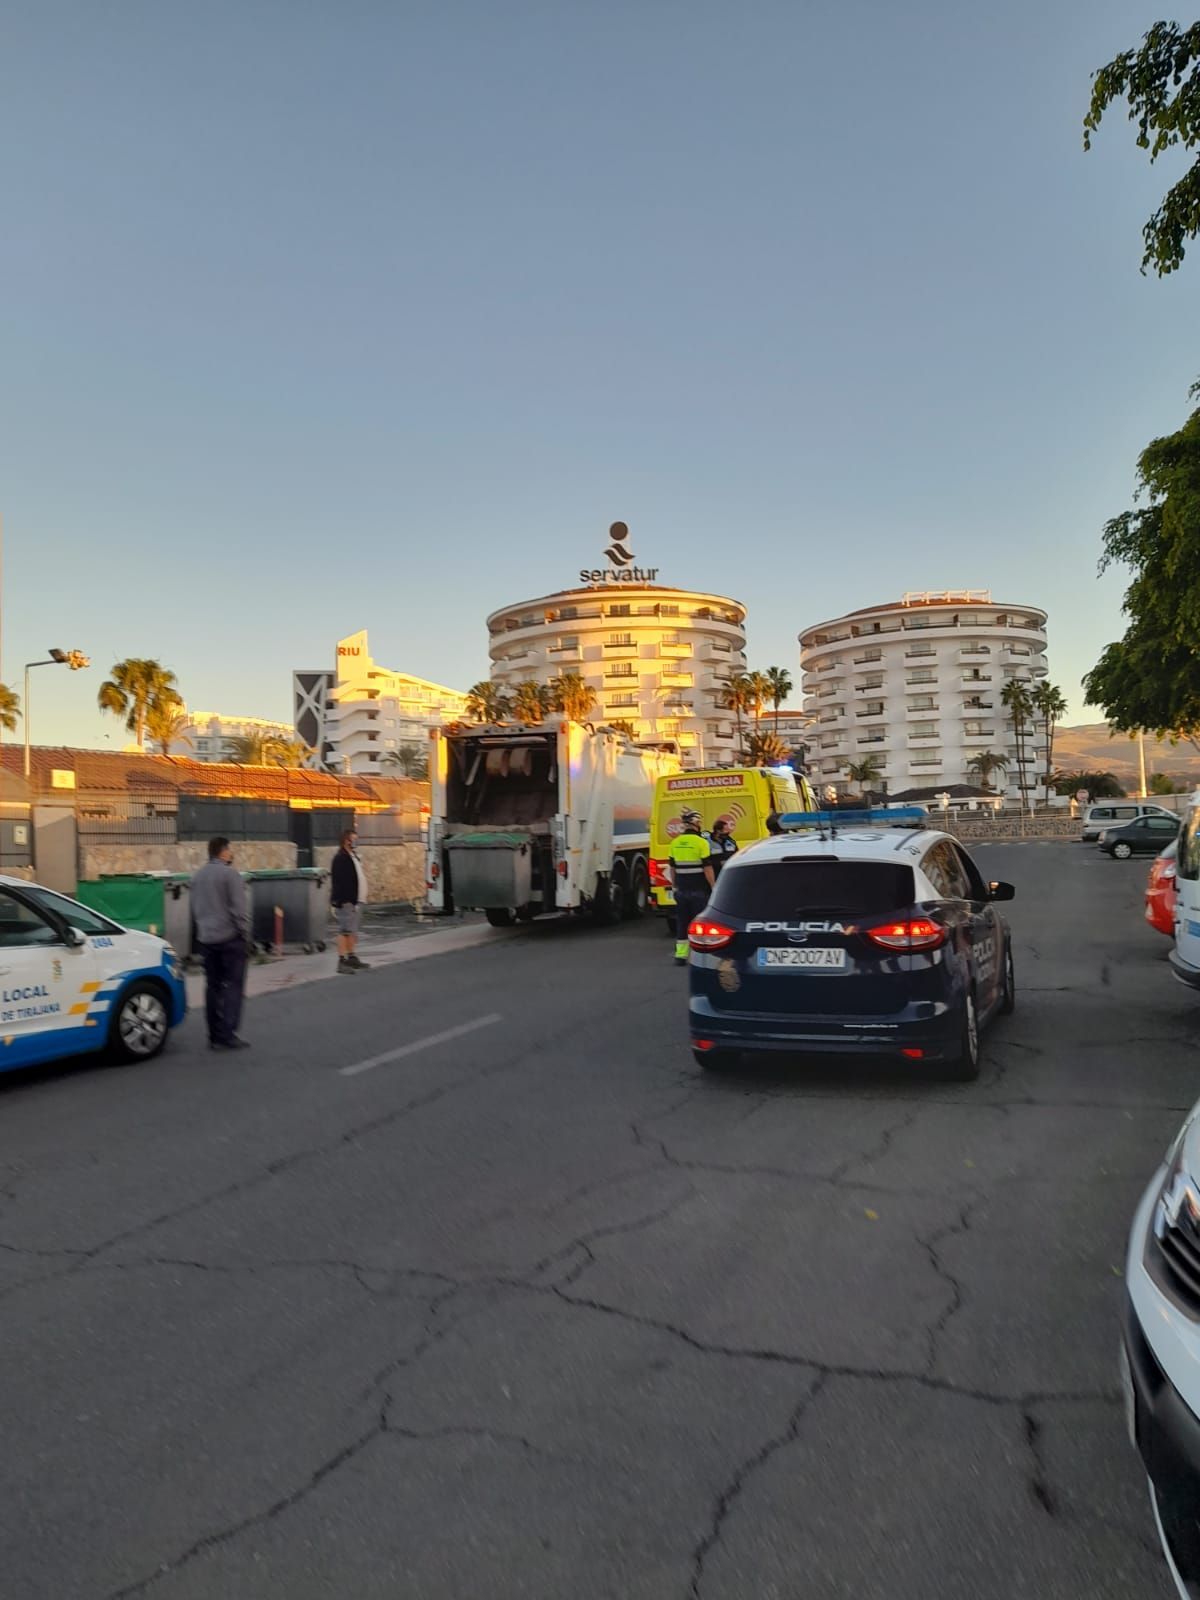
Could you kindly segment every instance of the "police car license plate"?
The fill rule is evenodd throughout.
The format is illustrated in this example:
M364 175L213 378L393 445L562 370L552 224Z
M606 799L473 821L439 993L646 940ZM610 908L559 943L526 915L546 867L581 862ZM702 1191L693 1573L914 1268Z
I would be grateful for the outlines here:
M757 964L760 969L794 968L827 970L846 968L846 951L840 948L820 947L763 947L757 951Z

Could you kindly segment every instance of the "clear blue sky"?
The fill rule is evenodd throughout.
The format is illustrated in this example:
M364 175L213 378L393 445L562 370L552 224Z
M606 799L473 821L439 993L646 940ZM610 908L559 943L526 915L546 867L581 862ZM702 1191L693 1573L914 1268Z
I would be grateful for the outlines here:
M9 680L48 644L88 650L93 671L37 675L35 738L121 744L121 730L93 710L103 671L121 654L160 656L194 706L287 717L292 667L330 664L336 637L366 626L378 659L461 687L485 674L488 609L561 586L598 557L609 522L626 519L638 557L674 584L723 589L749 604L752 665L795 664L801 626L914 588L973 586L1050 610L1052 673L1079 712L1078 679L1119 629L1120 578L1094 578L1101 522L1128 503L1139 448L1182 422L1196 375L1200 246L1174 279L1142 278L1140 226L1181 164L1147 168L1120 111L1085 158L1080 133L1092 69L1137 40L1162 9L1110 0L910 0L575 0L383 0L55 3L6 8L0 63L0 503L5 539L3 668Z

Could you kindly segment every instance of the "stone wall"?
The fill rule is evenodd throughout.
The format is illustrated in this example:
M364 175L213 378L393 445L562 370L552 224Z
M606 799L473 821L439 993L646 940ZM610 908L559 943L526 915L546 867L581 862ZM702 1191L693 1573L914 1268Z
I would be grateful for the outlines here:
M93 880L103 875L148 872L173 872L191 874L208 860L207 841L194 841L174 844L98 845L81 844L79 872L80 880ZM296 864L296 846L288 842L268 841L233 841L234 863L239 870L273 870L294 868Z
M1033 817L1017 815L982 818L971 820L953 817L943 824L940 813L935 810L930 813L929 826L955 835L965 842L988 840L1018 840L1022 838L1058 838L1078 841L1082 831L1082 818L1036 813Z
M369 903L374 905L422 900L425 895L425 850L421 843L365 845L360 842L360 855L368 882ZM318 846L314 852L315 865L328 871L338 846Z

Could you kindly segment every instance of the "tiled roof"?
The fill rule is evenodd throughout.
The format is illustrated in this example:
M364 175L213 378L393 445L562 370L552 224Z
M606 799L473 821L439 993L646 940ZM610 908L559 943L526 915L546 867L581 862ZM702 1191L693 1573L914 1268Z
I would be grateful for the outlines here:
M185 791L190 794L269 800L285 803L298 799L351 806L416 804L425 797L426 784L400 777L355 776L342 778L303 769L245 766L234 763L207 763L185 758L56 747L36 747L31 750L31 793L64 795L71 791L53 786L51 774L57 771L74 772L76 791L121 793ZM23 751L18 745L0 747L0 770L6 778L19 778L23 770Z

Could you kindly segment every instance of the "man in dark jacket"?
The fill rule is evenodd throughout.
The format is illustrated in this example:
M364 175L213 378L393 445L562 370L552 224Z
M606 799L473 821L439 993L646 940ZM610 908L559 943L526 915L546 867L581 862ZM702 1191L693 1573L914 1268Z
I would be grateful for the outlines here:
M355 953L360 928L362 908L367 900L367 882L361 861L356 851L357 833L352 827L343 833L340 848L333 858L331 870L331 900L338 926L338 974L352 975L369 967Z

